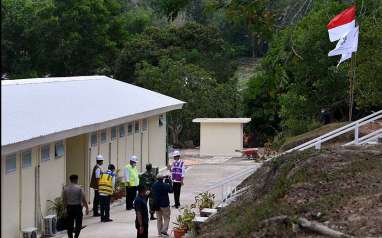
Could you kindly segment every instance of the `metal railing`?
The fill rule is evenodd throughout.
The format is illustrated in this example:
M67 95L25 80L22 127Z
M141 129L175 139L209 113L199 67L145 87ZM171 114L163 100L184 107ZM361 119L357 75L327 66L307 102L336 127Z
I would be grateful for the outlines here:
M361 143L361 142L366 143L364 140L368 138L364 138L366 137L359 138L359 128L367 124L375 121L382 118L382 109L370 115L348 124L344 126L327 133L314 139L300 145L284 152L281 154L289 153L296 150L300 151L314 147L317 149L321 149L321 144L334 138L349 132L354 131L354 140L345 145L351 144L355 144L357 145ZM374 134L373 139L378 138L381 133Z
M245 169L226 177L210 186L204 191L207 192L212 192L216 194L214 195L220 195L220 197L216 196L215 198L215 202L219 204L226 201L228 196L229 197L230 197L238 191L238 185L253 173L259 167L257 166L252 166L250 167Z

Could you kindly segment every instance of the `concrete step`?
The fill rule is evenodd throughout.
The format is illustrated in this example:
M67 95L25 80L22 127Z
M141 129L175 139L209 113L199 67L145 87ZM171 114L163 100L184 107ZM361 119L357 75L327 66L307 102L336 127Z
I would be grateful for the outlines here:
M205 208L200 211L200 216L203 217L209 217L217 213L218 210L217 209Z

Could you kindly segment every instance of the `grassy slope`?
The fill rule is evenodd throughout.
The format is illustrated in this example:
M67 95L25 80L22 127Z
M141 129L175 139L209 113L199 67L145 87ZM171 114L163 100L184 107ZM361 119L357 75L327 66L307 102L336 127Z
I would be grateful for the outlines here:
M239 200L231 204L204 226L200 237L319 237L318 235L301 232L294 233L290 224L280 224L262 225L261 221L279 215L287 215L293 218L304 217L310 220L317 220L324 223L334 229L354 235L363 237L367 235L371 236L382 235L382 183L382 145L359 149L354 147L329 149L318 152L313 150L301 153L292 153L267 163L243 183L252 185L251 191L242 196ZM323 215L317 217L318 212Z

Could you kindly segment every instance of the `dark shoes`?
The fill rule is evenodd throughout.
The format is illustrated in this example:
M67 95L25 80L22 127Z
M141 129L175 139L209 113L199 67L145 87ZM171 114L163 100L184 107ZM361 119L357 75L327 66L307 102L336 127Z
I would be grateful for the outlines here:
M99 217L101 215L99 214L93 214L93 217Z
M161 235L165 236L169 236L170 235L166 232L161 232Z
M112 222L114 220L110 219L104 219L106 220L101 220L101 222Z
M156 220L158 219L153 216L152 217L151 215L150 220Z

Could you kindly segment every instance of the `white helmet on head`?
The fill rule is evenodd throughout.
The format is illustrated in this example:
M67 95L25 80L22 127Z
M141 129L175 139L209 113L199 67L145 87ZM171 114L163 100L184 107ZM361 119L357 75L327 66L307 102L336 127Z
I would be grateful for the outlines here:
M180 155L180 151L179 150L175 150L173 153L173 157L181 156Z
M135 155L133 155L130 157L130 161L137 163L138 159L139 158Z
M104 159L102 155L97 155L96 157L96 161L103 161Z

